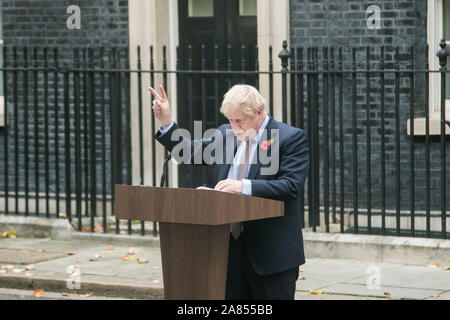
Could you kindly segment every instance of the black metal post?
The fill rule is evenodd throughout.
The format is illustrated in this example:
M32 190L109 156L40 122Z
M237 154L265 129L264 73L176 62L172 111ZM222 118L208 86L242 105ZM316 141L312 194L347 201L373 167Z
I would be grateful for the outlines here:
M430 76L428 55L425 55L425 66L426 70L425 75L425 150L426 148L425 155L425 199L426 221L426 235L429 239L431 236L431 200L430 165L430 139L429 116L429 80ZM427 43L426 48L426 52L429 52L429 46Z
M34 106L33 110L34 120L34 183L35 203L36 207L35 211L35 215L39 217L39 175L40 177L39 170L39 123L38 100L38 74L37 67L38 69L37 54L37 49L38 48L34 47L33 52L34 67L33 76L33 95L34 93L33 102Z
M24 102L24 144L25 160L24 158L25 180L25 216L29 216L29 148L28 135L29 137L28 128L28 120L29 116L28 109L28 60L27 47L24 47L23 50L24 68L23 75L23 86L24 94L23 92Z
M323 64L322 87L322 97L323 110L322 114L323 118L323 129L322 127L324 148L323 157L323 198L324 208L325 224L326 232L329 233L329 165L329 114L328 110L329 92L329 73L328 48L324 46L323 51Z
M339 117L339 148L340 170L340 232L343 233L344 231L344 202L345 198L344 189L345 185L344 180L344 136L343 103L343 88L344 78L343 67L343 49L339 47L339 64L338 68L340 72L339 75L339 81L338 85L339 95L338 109Z
M18 70L17 72L18 67L17 58L17 49L15 46L13 49L14 72L13 73L13 104L14 128L14 172L15 210L17 216L19 209L19 199L18 195L19 191L19 144L18 142L19 138L18 131L19 133L18 123L19 125L18 118L18 107L19 109L18 100Z
M446 101L446 84L447 58L449 53L446 49L447 45L446 44L445 39L442 39L439 45L441 49L436 54L439 59L440 70L441 76L441 107L440 140L441 166L441 188L440 192L441 202L441 224L442 236L445 240L447 236L446 233L446 153L445 155L446 149L445 139L446 127L446 115L445 111Z
M357 84L356 61L356 48L352 48L352 143L352 153L353 175L353 203L354 225L354 233L359 234L358 217L358 167L357 131L357 107L356 103L357 95Z
M273 74L274 76L273 69L273 57L272 59L273 54L273 50L272 46L269 46L269 106L270 114L273 118L274 117L273 108L274 101L273 92Z
M69 218L70 222L71 220L71 163L70 132L70 114L69 91L69 71L65 69L63 73L64 89L64 121L65 125L64 128L65 132L64 133L65 141L64 145L65 157L65 191L66 195L65 199L66 203L66 213Z
M55 151L55 181L56 203L56 217L59 218L60 208L60 187L59 156L59 94L58 90L59 86L58 53L58 49L54 47L53 53L54 51L54 65L55 69L53 74L54 82L54 89L53 87L54 95L54 124L55 128L54 139L55 147L54 145Z
M395 47L395 88L394 86L395 93L395 113L394 117L395 121L395 181L395 198L396 220L396 235L399 236L400 234L400 225L401 221L400 212L401 195L400 191L401 185L401 178L400 155L400 75L399 52L399 47Z
M38 74L37 67L38 69L37 47L34 47L33 54L34 66L33 77L34 109L33 111L34 115L34 162L35 184L35 215L39 217L39 176L40 178L39 169L39 124L40 118L38 110Z
M140 45L137 48L137 67L138 73L137 71L138 89L138 117L139 147L139 157L140 179L140 185L144 185L144 159L143 136L143 121L142 98L142 79L141 66Z
M411 221L410 228L411 232L411 236L415 236L415 159L414 155L415 151L414 144L414 96L415 84L414 86L415 79L415 75L414 71L415 65L415 48L414 44L411 48L411 71L409 79L410 83L410 93L409 97L410 101L410 160L410 187L411 185L410 194L410 209L411 215L410 217Z
M89 74L89 83L90 87L89 94L89 130L90 168L90 222L91 232L95 232L95 220L97 208L96 175L96 121L95 98L95 72L91 70L94 68L94 64L93 49L90 47L88 50L89 70L90 68Z
M382 221L381 222L382 234L385 235L386 233L386 177L386 169L385 162L386 158L385 153L385 84L384 61L384 56L385 48L383 45L381 48L380 75L380 95L381 93L380 101L381 99L380 111L381 133L380 132L381 156L380 154L381 162L381 217Z
M9 146L8 139L9 139L8 130L9 125L8 120L8 88L7 84L8 78L8 73L5 69L3 72L3 87L4 99L5 103L4 104L4 116L5 114L4 123L4 129L5 127L4 134L4 184L5 206L5 212L4 210L5 215L9 215L9 186L8 182L9 178L9 154L8 150ZM3 68L7 67L6 63L6 59L8 51L6 47L3 47Z
M49 114L48 91L48 48L44 46L44 98L43 96L44 102L44 139L45 161L45 193L46 213L46 217L49 218L50 211L49 194L50 181L49 176Z
M105 81L104 58L104 47L100 47L100 69L102 70L100 73L100 80L101 102L101 111L102 109L101 118L101 130L102 152L101 158L102 176L102 206L103 228L103 232L106 233L107 231L107 223L106 196L107 192L106 187L107 182L106 163L106 143L107 145L106 136L106 116L105 93Z
M283 50L279 53L279 57L281 60L282 70L281 68L282 76L282 122L286 123L287 121L287 78L289 59L291 55L289 51L287 49L287 40L283 41Z
M80 68L80 48L74 48L74 61L76 70L74 72L74 118L75 140L75 198L76 206L75 208L78 226L78 230L81 231L82 229L82 201L81 196L82 192L81 185L82 172L81 165L81 132L80 113L81 109L80 98L80 71L78 71Z
M331 176L332 186L332 221L334 225L336 222L336 161L336 102L335 91L336 79L335 60L334 49L332 46L330 54L330 68L331 72L330 79L331 83L330 88L331 120L331 160L332 158L331 164L332 178Z
M368 233L371 234L372 232L371 218L372 216L372 202L371 198L372 194L371 189L372 185L371 172L371 144L370 107L370 93L371 89L370 68L370 47L366 47L366 110L366 168L367 198L367 223Z
M152 141L152 186L156 186L156 142L153 138ZM153 46L150 46L150 83L151 87L155 88L154 69ZM154 134L156 129L155 126L155 116L153 112L151 112L151 130L152 134ZM153 231L152 233L156 238L157 234L157 222L153 222ZM152 104L152 95L148 95L150 96L150 107Z

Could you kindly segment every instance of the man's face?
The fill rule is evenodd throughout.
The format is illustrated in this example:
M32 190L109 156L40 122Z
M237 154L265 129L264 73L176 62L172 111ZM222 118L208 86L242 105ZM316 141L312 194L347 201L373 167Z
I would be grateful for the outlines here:
M259 107L257 113L255 117L250 116L244 113L238 108L237 108L227 116L230 123L233 131L236 137L241 141L245 141L250 139L254 137L257 133L263 121L261 121L263 112L261 107Z

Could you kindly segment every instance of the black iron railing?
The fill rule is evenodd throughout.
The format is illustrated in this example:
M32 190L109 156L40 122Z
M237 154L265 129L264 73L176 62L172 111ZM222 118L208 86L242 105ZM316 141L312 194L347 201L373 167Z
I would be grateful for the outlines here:
M120 232L122 222L114 219L114 184L144 184L156 186L163 165L156 160L157 143L144 135L144 126L150 126L150 133L158 130L154 116L144 119L145 108L150 109L152 97L142 88L162 84L168 90L175 90L168 85L176 83L178 122L192 133L194 120L202 120L202 129L216 128L227 120L218 112L223 95L234 83L249 83L259 88L263 81L267 84L267 111L273 116L275 110L280 110L280 120L308 131L311 163L307 184L300 195L304 226L315 231L403 235L447 238L448 159L446 155L448 142L446 127L449 123L445 117L447 61L448 51L443 40L438 55L440 70L430 70L426 47L309 48L283 46L279 56L282 70L274 71L271 46L267 65L262 66L258 60L258 48L242 47L239 61L232 60L231 47L200 48L200 57L192 57L192 47L177 50L176 68L168 68L167 49L163 48L160 68L156 67L153 47L149 48L148 68L142 68L141 47L136 49L137 61L129 61L129 48L77 48L71 53L60 54L57 49L4 48L3 80L5 100L6 125L0 132L3 137L0 169L1 211L5 214L67 218L82 230L87 220L89 231ZM433 74L439 76L441 91L438 125L440 134L432 134L429 98L430 78ZM207 183L205 172L192 166L181 165L179 169L179 186L194 187ZM148 227L157 235L157 225L138 222L137 231L144 235ZM420 136L413 120L422 118L425 129ZM136 230L132 221L126 221L126 232L130 234ZM136 96L136 112L132 114L131 94ZM134 163L138 176L133 177L133 154L139 157ZM280 102L274 100L276 90L280 92ZM167 186L169 180L166 176L161 183ZM150 161L144 157L150 148ZM132 116L137 119L132 127Z

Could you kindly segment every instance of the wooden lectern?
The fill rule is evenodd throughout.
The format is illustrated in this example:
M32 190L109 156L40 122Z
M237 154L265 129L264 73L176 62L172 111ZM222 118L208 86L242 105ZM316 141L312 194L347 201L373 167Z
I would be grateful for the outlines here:
M210 190L204 190L177 188L164 188L144 186L135 186L115 185L115 218L124 219L159 222L165 298L170 300L225 299L225 294L229 241L230 233L230 223L283 216L284 212L284 203L280 201Z

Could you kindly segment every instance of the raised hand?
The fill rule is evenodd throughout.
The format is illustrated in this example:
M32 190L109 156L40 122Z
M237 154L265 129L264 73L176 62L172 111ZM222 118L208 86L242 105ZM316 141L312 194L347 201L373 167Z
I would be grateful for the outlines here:
M148 89L154 97L153 106L153 110L156 118L160 120L164 129L171 124L172 120L172 116L170 106L164 87L161 84L159 87L161 95L159 94L150 86Z

